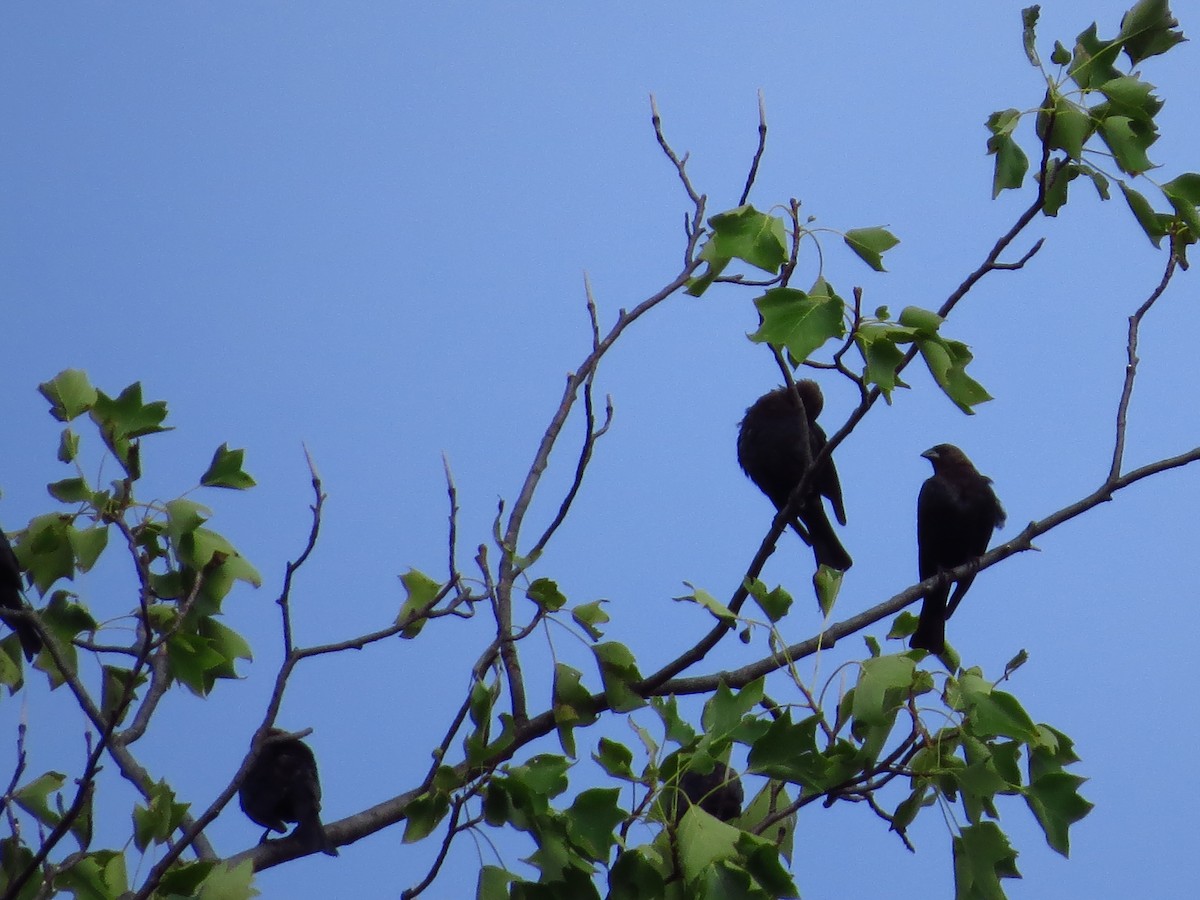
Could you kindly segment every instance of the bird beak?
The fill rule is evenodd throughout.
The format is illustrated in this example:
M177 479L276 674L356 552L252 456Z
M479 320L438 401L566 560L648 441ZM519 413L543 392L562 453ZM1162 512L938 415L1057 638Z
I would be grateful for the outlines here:
M939 457L938 451L934 447L922 452L921 457L930 460L931 462L937 460Z

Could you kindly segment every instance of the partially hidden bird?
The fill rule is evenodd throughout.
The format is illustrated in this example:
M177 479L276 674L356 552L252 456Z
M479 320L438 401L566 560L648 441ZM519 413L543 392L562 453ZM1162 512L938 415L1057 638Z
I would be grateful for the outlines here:
M768 392L750 405L740 425L737 446L738 461L745 473L780 511L786 506L790 496L827 443L827 436L816 420L823 407L823 396L816 382L807 379L796 382L795 393L787 386ZM846 517L840 482L832 457L827 457L811 477L794 519L789 524L812 548L817 562L843 571L851 567L852 559L839 540L826 514L821 497L828 499L839 523L845 525Z
M952 444L939 444L920 454L931 462L934 473L924 483L919 494L917 508L918 562L921 580L969 562L985 553L993 531L1004 525L1006 514L992 487L992 481L978 471L962 450ZM917 627L909 646L940 654L945 648L945 625L976 577L973 571L958 579L951 597L949 582L942 583L928 592L924 599Z
M259 843L265 842L270 831L287 832L287 823L296 823L294 835L307 850L337 856L338 852L326 833L320 818L321 792L314 753L306 744L295 738L279 738L289 732L273 727L268 733L269 740L263 744L257 757L246 774L239 789L239 805L252 821L266 829Z
M16 611L24 609L21 594L23 588L21 570L15 553L5 534L0 529L0 610L5 609ZM29 622L6 615L0 611L0 621L4 621L17 635L26 659L31 661L42 648L42 641L35 627Z
M721 762L716 762L712 771L706 774L690 769L680 775L679 788L690 804L698 806L705 812L722 821L728 822L741 815L744 796L743 786L736 772ZM683 804L678 812L680 817L686 812L687 806Z

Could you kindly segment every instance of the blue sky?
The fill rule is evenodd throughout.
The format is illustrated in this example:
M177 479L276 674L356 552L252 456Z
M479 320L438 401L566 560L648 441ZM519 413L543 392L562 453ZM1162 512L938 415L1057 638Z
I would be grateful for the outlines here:
M1019 2L957 6L866 2L836 9L813 4L381 4L7 4L0 13L0 288L5 314L0 411L6 426L0 521L10 531L52 507L44 484L66 476L54 456L59 431L34 388L66 367L82 368L109 394L140 380L148 398L168 400L176 431L145 445L146 491L167 498L194 484L220 442L243 448L259 487L245 494L196 494L268 583L229 597L226 617L257 649L244 680L221 684L207 703L181 696L164 706L159 731L138 745L146 765L201 809L241 760L280 661L276 595L285 563L303 548L311 499L302 443L315 458L329 496L322 538L293 595L300 642L336 640L387 625L403 600L397 575L411 566L441 576L446 553L443 451L458 481L463 548L488 540L498 496L512 501L563 383L589 345L582 284L587 272L605 325L670 279L679 265L685 198L649 127L650 92L712 213L735 205L756 140L758 90L764 93L771 138L753 199L762 209L794 197L830 229L885 225L902 239L880 276L827 240L826 276L844 291L861 284L868 305L937 307L1030 201L1028 193L993 201L983 122L994 109L1036 107L1044 90L1021 50ZM949 628L957 649L995 676L1021 647L1032 657L1010 685L1032 714L1074 737L1095 811L1073 831L1070 862L1049 851L1019 800L1001 808L1026 880L1008 885L1009 897L1181 895L1195 836L1193 637L1200 622L1193 552L1197 477L1185 469L1139 485L980 578ZM1024 271L991 275L946 326L975 350L974 374L996 398L966 418L917 370L891 407L878 407L837 452L850 518L844 541L856 559L836 612L849 615L883 600L915 580L914 505L930 444L956 442L992 477L1010 516L1003 537L1092 490L1106 474L1124 361L1126 319L1157 282L1163 264L1119 200L1102 205L1084 188L1057 220L1037 221L1020 248L1045 235L1046 248ZM736 468L733 437L744 407L779 381L771 355L743 337L757 325L749 294L722 290L671 300L638 324L607 359L596 382L617 410L572 516L539 568L575 602L607 597L612 636L629 644L647 671L709 622L672 599L687 580L721 597L733 591L769 524L771 507ZM489 634L482 620L300 667L280 724L312 729L332 821L414 786ZM806 897L950 896L949 831L933 811L913 827L914 857L864 809L806 810L798 827L796 878ZM1196 446L1195 416L1179 401L1192 377L1190 278L1182 276L1144 324L1127 453L1131 466ZM392 897L421 877L435 849L387 831L343 849L342 859L310 858L262 874L264 896ZM1194 43L1141 67L1167 103L1152 156L1168 177L1199 168ZM0 772L10 771L16 718L28 715L33 768L71 770L82 753L83 723L66 698L34 689L28 706L0 703ZM1114 34L1126 3L1045 2L1040 44L1069 43L1094 20ZM128 578L116 565L77 585L86 602L114 617L134 604ZM789 534L764 574L804 595L811 555ZM480 857L465 839L433 897L469 896ZM232 806L208 831L221 853L244 850L260 833ZM575 422L533 516L551 516L573 464ZM826 429L833 432L852 406L852 391L826 379ZM785 625L794 640L817 630L815 605L801 601ZM108 814L120 842L130 795L117 781ZM708 672L752 659L740 644L714 653ZM819 661L823 679L861 647L851 640ZM1173 4L1186 34L1200 28L1196 3ZM559 632L555 647L570 658L578 649Z

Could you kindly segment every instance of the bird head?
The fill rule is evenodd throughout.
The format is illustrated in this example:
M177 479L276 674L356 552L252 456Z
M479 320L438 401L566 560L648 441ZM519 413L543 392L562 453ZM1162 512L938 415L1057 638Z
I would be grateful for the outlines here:
M823 395L817 383L809 379L804 379L796 382L797 390L805 408L806 417L810 421L814 421L823 409Z
M942 443L934 446L923 452L921 456L929 460L936 472L944 466L952 466L965 464L970 465L968 458L959 448L951 444Z

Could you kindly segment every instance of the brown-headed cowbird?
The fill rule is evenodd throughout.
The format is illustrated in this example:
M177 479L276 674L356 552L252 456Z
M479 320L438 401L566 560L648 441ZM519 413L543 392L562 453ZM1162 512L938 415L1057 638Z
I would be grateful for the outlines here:
M721 762L716 762L712 771L706 775L690 769L682 773L679 779L679 789L691 804L699 806L703 811L724 822L728 822L740 816L744 797L743 787L737 773ZM679 811L680 818L686 811L686 805L681 804Z
M985 552L993 530L1004 525L1005 513L991 486L991 479L979 473L961 449L949 444L939 444L921 454L933 465L934 474L924 482L918 498L917 521L920 578L924 580L942 571L960 566L980 556ZM924 600L917 628L910 641L910 647L941 653L945 644L945 625L976 576L972 572L959 580L948 603L949 583L943 584L928 592Z
M0 609L23 610L21 592L23 587L20 567L14 551L3 531L0 529ZM4 621L17 635L26 659L31 661L42 648L42 641L36 629L31 623L7 616L0 612L0 621Z
M799 406L792 391L786 386L767 393L749 407L740 425L737 447L738 459L743 470L778 509L782 509L826 442L825 433L815 421L823 405L823 397L815 381L801 380L796 385L801 402ZM831 456L812 477L795 519L790 524L813 549L817 563L841 570L849 569L853 561L836 536L823 507L821 496L829 498L839 522L846 522L838 476Z
M286 822L298 823L294 834L308 850L319 850L334 857L339 853L326 834L319 815L321 792L315 758L310 748L298 739L282 739L264 743L259 754L248 771L239 789L239 802L242 809L253 822L267 829L260 842L265 841L270 831L287 832ZM276 727L269 730L269 737L274 738L288 733Z

